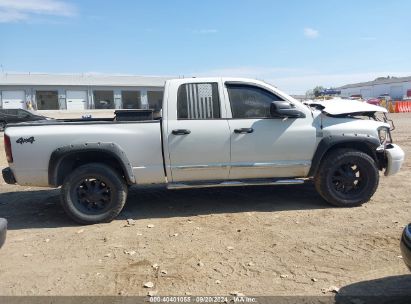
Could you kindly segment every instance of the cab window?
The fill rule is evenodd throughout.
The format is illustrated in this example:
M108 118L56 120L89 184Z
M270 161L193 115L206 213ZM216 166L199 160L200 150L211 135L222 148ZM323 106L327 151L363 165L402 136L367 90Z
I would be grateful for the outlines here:
M220 107L220 103L218 91L218 83L187 83L189 84L184 84L179 87L177 97L177 115L178 119L200 120L209 119L216 119L221 118Z
M243 119L266 118L270 118L270 104L274 101L281 101L285 100L269 91L259 87L245 84L230 84L226 83L227 88L232 112L232 117L235 119Z

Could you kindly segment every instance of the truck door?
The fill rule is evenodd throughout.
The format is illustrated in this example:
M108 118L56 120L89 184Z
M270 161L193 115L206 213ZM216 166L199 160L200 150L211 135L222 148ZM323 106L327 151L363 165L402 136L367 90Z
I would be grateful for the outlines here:
M251 84L235 82L225 82L226 94L229 98L232 118L228 120L231 132L231 167L229 177L231 179L283 177L302 177L308 174L316 142L316 130L312 123L312 118L309 110L304 108L307 113L306 118L272 118L270 114L270 104L274 101L284 100L284 98L277 95L268 88Z
M164 97L168 98L167 107L167 121L166 136L169 161L167 167L168 172L171 172L173 182L186 181L199 181L224 180L228 178L230 161L230 134L223 98L223 93L221 82L211 78L210 81L194 82L196 80L172 81L167 91L169 96Z

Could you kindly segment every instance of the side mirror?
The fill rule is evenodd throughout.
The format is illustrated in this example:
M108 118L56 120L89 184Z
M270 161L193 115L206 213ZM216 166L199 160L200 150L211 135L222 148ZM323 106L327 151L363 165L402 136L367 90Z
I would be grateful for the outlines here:
M286 101L275 101L270 104L270 113L271 117L282 118L304 118L306 117L304 113L296 108L294 105Z

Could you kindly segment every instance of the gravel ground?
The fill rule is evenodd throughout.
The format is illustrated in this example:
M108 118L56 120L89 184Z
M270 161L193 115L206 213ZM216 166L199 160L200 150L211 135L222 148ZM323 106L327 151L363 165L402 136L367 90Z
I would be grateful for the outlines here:
M315 191L312 185L168 191L164 189L132 188L125 209L117 219L110 223L79 227L66 217L59 204L59 190L7 185L0 180L0 216L9 219L8 239L0 252L0 295L146 295L148 291L162 295L226 295L237 292L249 295L312 295L333 294L329 290L335 287L367 294L383 293L391 288L411 291L411 277L400 256L399 239L403 226L411 221L411 193L410 189L411 161L408 157L401 172L395 176L388 178L381 176L379 189L370 202L360 207L347 209L330 207ZM392 114L397 127L393 134L394 141L402 146L409 156L411 151L411 114ZM0 166L6 167L4 152L0 152ZM147 288L142 285L150 281L154 287Z

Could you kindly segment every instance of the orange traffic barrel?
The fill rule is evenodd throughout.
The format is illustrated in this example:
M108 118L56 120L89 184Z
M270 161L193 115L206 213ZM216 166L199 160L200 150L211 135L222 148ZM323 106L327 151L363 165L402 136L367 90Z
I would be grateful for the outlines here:
M395 103L395 113L399 113L399 103L397 100Z

